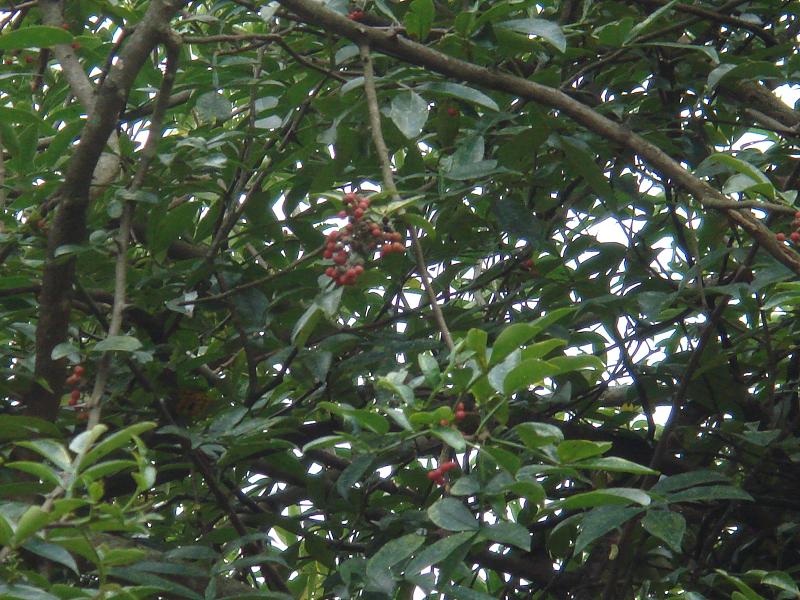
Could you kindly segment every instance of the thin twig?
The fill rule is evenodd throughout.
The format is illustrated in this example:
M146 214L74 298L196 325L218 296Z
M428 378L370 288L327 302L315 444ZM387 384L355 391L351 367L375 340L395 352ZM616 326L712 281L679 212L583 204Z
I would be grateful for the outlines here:
M152 118L147 140L142 150L140 162L129 189L132 193L141 188L150 165L155 157L158 143L161 137L164 116L168 106L170 95L175 79L180 46L177 36L167 32L164 42L166 50L166 63L165 72ZM132 201L125 201L117 238L118 251L115 270L115 281L114 296L107 336L108 338L119 335L122 325L126 294L127 254L130 238L132 220L134 207ZM90 412L86 429L91 429L100 420L100 401L105 391L111 364L111 351L105 351L102 356L91 395L87 405Z
M381 167L383 183L386 190L395 202L401 200L394 181L388 150L382 132L380 121L380 114L374 78L374 70L368 44L360 44L360 53L364 68L364 86L368 109L372 136ZM409 227L412 241L412 247L422 282L428 296L435 319L443 339L451 352L455 346L450 332L443 315L432 286L426 263L415 227Z

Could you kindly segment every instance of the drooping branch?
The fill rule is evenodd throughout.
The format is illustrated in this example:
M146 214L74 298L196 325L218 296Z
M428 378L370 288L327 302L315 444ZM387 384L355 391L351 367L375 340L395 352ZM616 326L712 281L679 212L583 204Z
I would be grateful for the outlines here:
M690 172L661 149L622 125L608 118L559 90L515 76L492 70L448 55L400 36L395 32L366 26L346 18L312 0L278 0L282 5L296 13L301 19L362 44L367 43L371 48L454 79L461 80L537 102L557 110L608 141L613 142L636 153L664 176L685 189L705 208L720 210L736 225L741 227L775 258L796 273L800 274L800 255L778 242L772 232L749 212L739 209L739 205ZM788 206L763 207L788 215L796 210Z

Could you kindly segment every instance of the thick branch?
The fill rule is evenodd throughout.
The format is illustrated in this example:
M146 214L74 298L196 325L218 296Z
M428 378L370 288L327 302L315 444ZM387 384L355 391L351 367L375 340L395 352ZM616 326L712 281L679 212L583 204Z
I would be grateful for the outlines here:
M71 306L70 292L74 278L75 262L72 256L56 256L56 250L65 246L82 244L86 236L86 215L90 201L89 195L92 177L107 141L115 128L133 82L151 51L162 38L175 12L184 4L184 0L154 0L121 53L118 60L97 93L94 105L82 134L80 142L68 165L64 183L56 194L57 207L54 221L48 241L47 259L45 264L40 299L40 317L37 327L35 375L46 383L47 387L37 384L27 393L24 401L26 413L52 420L56 414L65 376L63 360L52 360L52 350L58 344L66 340Z
M737 225L742 226L769 254L800 275L800 255L776 241L773 233L750 213L730 208L731 200L705 182L699 179L659 148L633 132L558 90L522 78L491 70L447 55L397 35L393 32L364 26L323 7L313 0L279 0L282 5L298 14L303 20L381 51L407 62L418 65L451 78L462 80L538 102L562 112L601 137L631 150L643 158L656 170L690 192L703 207L721 210ZM787 208L787 214L793 209Z

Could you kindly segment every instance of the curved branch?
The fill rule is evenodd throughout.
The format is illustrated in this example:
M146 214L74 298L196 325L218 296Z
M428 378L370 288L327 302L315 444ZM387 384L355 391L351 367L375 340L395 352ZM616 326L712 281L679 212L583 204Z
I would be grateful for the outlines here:
M491 70L447 55L387 31L369 27L346 18L322 6L313 0L278 0L281 4L306 21L395 57L449 77L535 101L560 111L591 131L638 154L655 169L691 193L703 207L722 211L735 224L741 227L775 258L796 273L800 275L800 256L777 241L773 233L749 212L732 208L730 199L691 173L661 149L625 127L572 98L563 92L522 78ZM795 210L786 206L786 214Z

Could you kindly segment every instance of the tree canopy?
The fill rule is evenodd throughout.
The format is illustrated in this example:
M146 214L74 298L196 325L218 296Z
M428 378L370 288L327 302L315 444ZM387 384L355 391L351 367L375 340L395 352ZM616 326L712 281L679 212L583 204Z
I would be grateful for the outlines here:
M796 307L800 302L800 109L796 109L800 2L789 0L408 0L216 0L33 0L0 3L0 597L14 599L520 599L787 599L800 597L800 405Z

